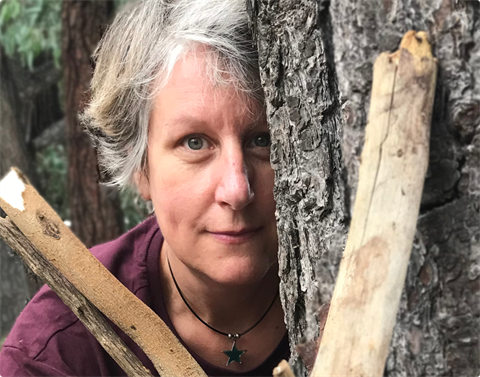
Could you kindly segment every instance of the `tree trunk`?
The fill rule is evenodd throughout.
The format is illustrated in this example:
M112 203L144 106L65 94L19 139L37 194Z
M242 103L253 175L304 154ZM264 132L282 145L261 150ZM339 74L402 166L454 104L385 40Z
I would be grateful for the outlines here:
M11 67L20 63L11 59L6 56L2 48L0 48L1 67L0 94L2 117L0 132L1 147L0 150L0 175L2 176L8 172L12 166L16 166L29 177L33 178L33 171L31 161L25 141L26 136L23 132L23 127L20 123L22 120L19 115L21 107L21 102L18 95L19 91L15 79L14 75L20 73L12 71Z
M333 291L334 280L344 242L344 233L346 216L344 198L344 183L342 178L340 105L333 64L333 51L328 10L320 11L316 2L272 1L261 0L251 6L256 16L256 30L260 70L265 93L268 118L273 142L271 160L275 173L275 186L274 193L277 206L277 223L279 239L279 263L281 280L280 291L285 313L292 353L292 361L297 361L294 345L318 335L316 314L319 304L329 300ZM296 375L304 374L302 364L297 364Z
M62 24L63 28L62 47L63 65L65 92L65 106L67 130L66 134L67 140L69 165L68 176L68 191L71 214L72 230L88 247L114 238L121 234L123 227L123 222L117 190L100 186L95 152L89 138L82 130L78 120L78 115L87 100L86 95L92 75L92 69L90 63L90 58L100 38L100 29L106 25L113 10L113 3L108 1L64 1L62 7Z
M12 166L16 166L33 178L32 162L22 133L21 116L22 104L18 96L19 90L17 86L12 67L19 66L19 62L13 60L7 57L0 46L1 67L0 72L0 142L0 177L4 176ZM10 330L17 316L23 309L27 301L31 299L38 289L40 285L37 279L28 277L22 263L14 256L12 250L0 239L0 343Z
M477 1L425 0L340 0L308 2L252 0L250 4L259 48L261 73L266 95L267 113L272 132L272 163L276 172L275 196L277 200L281 288L291 345L315 336L318 330L312 316L319 304L328 300L332 291L342 247L343 224L349 216L357 185L359 157L362 150L372 79L372 64L381 51L395 51L404 33L411 29L429 31L439 69L430 144L430 164L426 179L416 237L385 373L389 376L477 376L480 372L480 167L480 5ZM343 152L343 166L340 160L340 144ZM297 373L304 373L301 366L297 366ZM292 361L298 360L294 351Z

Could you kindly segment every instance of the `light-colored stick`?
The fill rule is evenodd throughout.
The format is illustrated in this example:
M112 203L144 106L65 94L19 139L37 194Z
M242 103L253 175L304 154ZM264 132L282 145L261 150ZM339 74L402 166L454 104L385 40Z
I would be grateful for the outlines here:
M273 377L295 377L295 376L288 363L286 360L282 360L278 365L278 366L273 369Z
M436 61L432 56L426 33L410 31L404 36L399 51L393 54L382 53L375 63L371 101L365 144L361 159L358 188L351 225L318 355L311 376L360 376L369 377L382 376L408 265L428 162L430 126L436 78Z
M0 183L0 206L20 230L45 257L53 265L95 306L142 348L162 377L195 376L207 376L204 372L161 319L146 305L115 278L83 245L18 170L12 169Z
M75 314L86 327L129 377L151 377L152 375L148 369L144 367L140 361L113 330L98 309L93 305L53 266L45 258L9 219L0 218L0 236L10 248L16 252L30 269L54 290L62 300Z

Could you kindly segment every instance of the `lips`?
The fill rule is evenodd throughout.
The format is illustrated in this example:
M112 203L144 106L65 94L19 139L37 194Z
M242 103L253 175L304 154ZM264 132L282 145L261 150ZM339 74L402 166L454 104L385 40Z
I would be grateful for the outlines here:
M207 232L211 235L217 240L223 243L232 244L238 244L243 243L248 241L254 237L259 234L263 227L257 227L259 228L244 229L232 231L228 230L215 232Z

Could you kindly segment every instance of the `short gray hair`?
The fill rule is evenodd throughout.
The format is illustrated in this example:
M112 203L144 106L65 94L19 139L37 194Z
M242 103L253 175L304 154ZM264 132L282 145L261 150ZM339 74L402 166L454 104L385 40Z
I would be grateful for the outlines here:
M97 151L103 183L125 187L134 185L134 174L145 169L149 119L153 100L166 84L176 62L201 44L207 47L207 73L215 85L232 85L238 90L258 102L263 103L263 96L258 71L258 58L249 29L245 0L143 0L130 10L119 15L107 30L94 55L95 69L91 87L91 98L81 117L84 127L92 137Z

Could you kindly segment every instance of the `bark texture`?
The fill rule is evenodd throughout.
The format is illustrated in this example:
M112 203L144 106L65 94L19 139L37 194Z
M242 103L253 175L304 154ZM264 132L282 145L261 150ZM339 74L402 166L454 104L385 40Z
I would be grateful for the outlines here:
M372 63L380 52L396 49L403 34L410 29L428 31L433 45L433 52L438 60L438 79L431 134L429 167L423 195L416 242L414 247L386 370L387 376L448 376L453 375L475 376L480 373L480 218L479 210L480 180L480 3L471 1L427 0L370 1L333 0L330 7L337 76L342 98L345 102L343 150L353 200L358 177L358 157L362 149L372 76Z
M64 1L62 7L62 24L63 30L62 45L63 67L65 91L65 106L67 130L66 134L68 150L69 167L68 176L68 191L71 214L72 229L87 247L113 239L120 235L123 229L122 214L120 208L118 193L115 189L100 186L95 152L89 138L82 130L78 120L78 115L87 100L86 95L91 80L92 72L90 58L100 38L100 29L106 25L113 10L113 3L109 1Z
M429 31L434 53L438 60L438 76L431 135L429 165L415 241L385 374L389 376L476 376L480 374L480 73L480 5L477 1L429 0L380 0L284 1L250 0L250 4L260 57L260 70L266 93L267 111L273 138L272 162L276 172L276 190L282 294L292 346L303 337L312 338L317 330L314 323L307 323L307 313L316 309L315 301L328 301L333 287L341 251L344 218L348 219L357 185L359 159L362 149L372 81L372 64L381 51L396 51L403 35L410 29ZM341 175L340 142L342 146L346 174ZM345 175L348 182L342 189L342 180ZM297 367L297 374L305 372Z
M340 102L334 73L329 14L320 10L315 2L282 1L258 1L250 4L259 53L259 65L266 98L267 113L272 139L271 161L275 172L275 186L274 193L277 204L277 223L279 239L279 263L281 280L280 291L285 313L292 353L292 363L297 360L295 345L318 335L317 312L319 305L330 298L340 255L343 249L345 215L341 155ZM306 372L300 362L295 368L296 376Z

